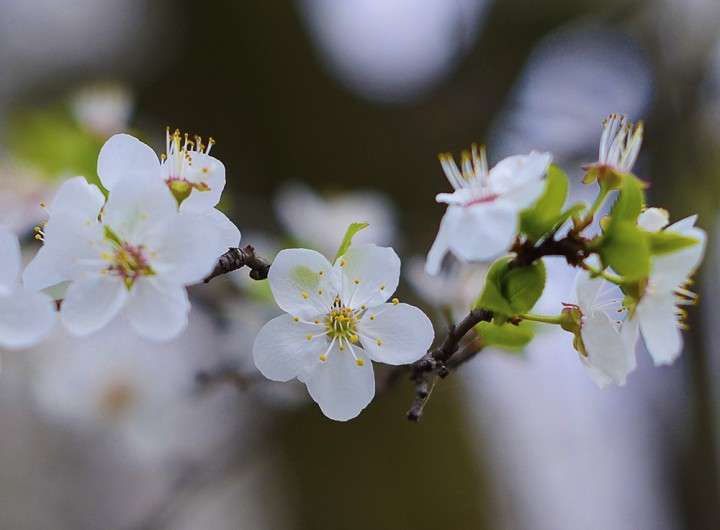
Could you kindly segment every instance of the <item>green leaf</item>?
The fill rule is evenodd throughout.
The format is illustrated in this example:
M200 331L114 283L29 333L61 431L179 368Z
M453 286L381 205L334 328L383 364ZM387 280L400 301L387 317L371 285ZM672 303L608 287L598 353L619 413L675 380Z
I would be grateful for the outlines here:
M368 226L368 223L351 223L348 228L336 255L333 261L333 265L339 257L345 254L348 250L352 242L352 239L356 233Z
M644 278L649 274L650 266L651 246L646 232L637 227L634 221L621 221L614 218L596 247L604 265L610 267L617 273L630 279Z
M643 183L631 174L626 174L622 182L622 187L610 213L611 219L619 221L630 221L635 223L641 212L644 205L644 200Z
M18 159L30 165L43 177L51 179L59 176L76 175L84 175L91 184L100 184L96 172L98 154L104 140L88 133L75 122L69 111L57 106L43 109L26 109L16 111L11 117L7 129L7 145L11 153Z
M548 234L556 227L557 221L568 194L569 182L567 177L561 168L552 164L547 173L545 190L535 205L521 212L520 217L520 231L526 235L530 241L536 241Z
M650 244L650 250L653 255L659 255L671 253L693 246L700 243L698 239L680 234L675 232L661 231L656 232L647 232L646 235Z
M526 267L508 268L512 257L506 257L495 262L488 272L485 288L478 301L477 306L492 310L495 316L494 323L503 323L508 317L529 311L538 300L544 289L546 278L546 273L544 264L541 259Z
M498 326L488 322L480 322L474 329L482 339L483 347L497 347L510 350L520 350L532 340L534 334L530 326L524 321L518 326L508 323Z

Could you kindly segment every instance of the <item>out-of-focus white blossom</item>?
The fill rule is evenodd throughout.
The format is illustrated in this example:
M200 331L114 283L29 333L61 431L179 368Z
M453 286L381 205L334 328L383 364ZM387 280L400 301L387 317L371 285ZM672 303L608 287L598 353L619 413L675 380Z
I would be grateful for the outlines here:
M105 83L103 84L89 85L80 89L73 94L70 101L72 111L76 119L85 127L99 136L105 138L127 129L134 109L134 96L129 88L118 83Z

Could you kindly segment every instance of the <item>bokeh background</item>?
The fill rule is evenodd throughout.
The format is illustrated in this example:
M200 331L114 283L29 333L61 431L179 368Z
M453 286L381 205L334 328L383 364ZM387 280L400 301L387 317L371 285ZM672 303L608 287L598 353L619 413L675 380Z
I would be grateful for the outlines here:
M422 258L433 241L443 210L433 196L449 188L437 161L438 152L458 152L475 142L487 145L491 164L510 154L548 149L573 180L573 199L588 200L594 192L580 186L581 165L596 160L602 120L614 111L645 122L646 136L636 173L650 183L649 201L669 208L674 221L695 212L711 237L706 261L694 284L703 296L691 313L684 356L671 367L654 368L644 351L625 388L597 389L584 372L566 335L544 331L522 352L486 351L436 386L421 423L412 425L403 417L414 396L409 381L387 385L378 369L380 394L360 417L344 425L325 419L301 386L262 382L250 360L254 334L277 311L265 286L245 279L242 271L193 289L194 308L188 332L170 344L152 344L128 336L122 322L84 341L58 333L42 346L27 352L3 352L0 385L0 529L376 529L475 528L562 529L715 528L719 527L720 283L715 236L720 193L720 13L718 0L315 0L201 3L178 0L0 0L0 221L26 237L28 258L38 249L31 228L44 218L39 202L50 198L61 179L80 174L94 180L98 148L114 132L132 132L162 151L166 126L216 139L213 154L226 165L228 180L222 206L249 242L270 258L282 247L302 244L332 254L349 222L368 221L372 226L357 237L395 247L405 263L400 296L423 307L442 330L441 304L462 311L481 289L483 267L451 271L446 279L432 280L422 275ZM542 303L548 312L567 299L573 277L560 263L548 263L552 282Z

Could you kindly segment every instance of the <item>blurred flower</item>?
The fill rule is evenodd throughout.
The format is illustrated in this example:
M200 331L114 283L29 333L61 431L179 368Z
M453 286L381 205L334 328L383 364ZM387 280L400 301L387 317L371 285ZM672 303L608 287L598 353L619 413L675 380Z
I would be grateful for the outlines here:
M496 120L490 144L494 153L503 156L532 149L546 150L553 153L555 162L562 166L589 162L597 146L596 125L617 109L630 116L640 115L649 105L653 94L653 72L648 58L636 40L618 31L595 27L574 25L571 29L560 30L539 43L533 51L509 97L507 105Z
M456 66L461 55L473 45L482 22L484 13L491 3L489 0L379 0L303 0L301 4L306 21L319 52L339 79L357 94L368 99L383 102L399 102L415 100L439 84Z
M705 248L706 234L703 230L694 226L697 216L691 216L669 226L664 230L697 239L699 243L673 253L655 256L652 260L651 271L640 300L630 321L637 324L646 346L656 365L671 364L682 353L683 341L681 331L684 327L685 312L680 306L695 304L696 295L688 289L692 276L702 260ZM659 231L656 209L648 209L638 220L639 226L650 231Z
M237 400L235 390L228 387L225 392L198 393L195 381L196 373L213 361L217 346L216 340L217 332L209 317L195 308L191 313L187 332L179 339L163 343L150 342L134 334L126 320L116 319L100 332L78 339L59 329L46 344L28 353L32 366L31 389L35 402L43 416L66 429L105 432L118 449L143 463L160 465L200 459L216 453L221 446L235 430L238 422L247 420L242 402Z
M120 83L97 83L99 84L88 85L76 91L71 97L70 103L73 114L78 122L86 128L102 138L106 138L127 129L131 117L134 109L134 98L130 89Z
M396 238L397 223L393 205L381 192L363 190L340 193L325 199L303 184L285 185L278 193L275 199L275 211L284 228L300 243L319 250L322 254L331 255L335 254L348 226L354 222L367 222L369 226L355 235L353 241L357 244L373 243L382 246L391 246Z
M38 218L42 212L40 205L43 199L53 193L55 186L44 181L34 172L25 167L5 158L0 160L0 222L16 234L21 237L31 232L34 226L38 225Z
M55 326L56 314L54 303L51 298L43 293L30 293L23 290L18 282L22 265L18 237L4 226L0 225L0 346L13 349L26 348L38 344L50 334Z
M217 258L217 243L212 224L202 217L178 214L176 202L160 180L125 178L115 186L106 204L99 189L80 176L64 182L51 205L51 215L44 229L44 245L24 272L27 289L38 290L62 281L70 280L61 308L61 318L65 327L75 335L87 335L101 328L122 312L136 332L147 338L165 340L175 337L185 328L190 307L185 286L202 280L212 269Z
M446 176L455 190L452 194L440 192L435 199L449 205L427 259L426 270L432 276L440 271L443 256L449 251L462 261L478 262L491 260L509 249L517 232L519 213L533 203L541 194L544 188L544 178L552 159L551 153L532 152L528 155L517 155L504 159L489 171L484 149L479 153L474 145L471 153L462 152L462 173L449 153L440 155L441 163Z
M573 304L579 311L580 321L579 337L576 337L575 345L582 363L595 383L602 389L611 384L624 385L628 374L636 368L634 349L634 331L609 317L607 310L617 311L621 305L622 293L617 287L600 278L592 278L586 270L579 270L575 278L572 292ZM615 295L611 300L606 299L608 292ZM566 307L565 312L572 312L574 308ZM609 286L609 291L601 292Z
M253 349L256 366L267 378L278 381L288 381L296 377L307 385L309 393L328 418L343 421L356 417L372 400L375 390L374 375L370 359L393 365L409 364L423 356L433 340L434 334L431 322L419 309L393 299L391 303L385 303L399 283L400 260L392 249L368 245L353 247L332 265L319 253L305 249L282 250L275 259L268 278L276 302L287 313L268 322L257 336Z
M405 275L416 293L426 301L436 307L448 309L454 322L467 314L483 290L489 268L489 264L467 264L454 259L448 264L436 275L428 275L425 271L425 258L416 257L411 259L406 269Z

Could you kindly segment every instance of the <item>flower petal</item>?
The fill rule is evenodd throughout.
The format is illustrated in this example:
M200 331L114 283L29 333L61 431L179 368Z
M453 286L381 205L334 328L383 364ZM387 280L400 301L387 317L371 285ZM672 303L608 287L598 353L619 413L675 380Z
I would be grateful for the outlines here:
M0 293L8 293L14 290L17 285L21 266L20 247L18 239L16 235L4 226L0 224Z
M182 202L180 210L184 212L203 213L213 208L219 201L226 182L225 166L217 159L204 153L189 151L187 156L192 158L192 164L183 171L183 178L194 184L202 184L207 186L207 191L192 190L189 196ZM164 167L169 163L165 162Z
M628 347L614 328L611 319L606 313L599 311L583 317L581 329L581 337L588 356L580 354L580 359L591 377L599 387L603 388L611 384L616 384L621 386L625 384L627 375L635 369L636 365L634 350Z
M669 213L667 210L660 208L653 208L655 207L647 209L641 213L637 220L638 227L650 232L656 232L668 225Z
M513 190L517 190L525 188L541 180L547 172L552 159L551 153L533 151L527 155L516 155L508 157L502 160L491 169L488 176L488 181L494 193L501 195L505 194Z
M228 251L229 248L234 248L238 247L241 239L241 235L239 230L235 224L223 213L215 208L211 209L203 213L202 217L207 219L213 226L212 231L218 235L218 245L215 254L218 257Z
M450 249L453 239L456 235L459 223L462 217L463 208L458 206L449 206L441 221L438 233L428 254L425 269L426 273L430 275L436 275L440 272L443 259L446 254Z
M268 280L274 297L278 306L292 316L299 316L306 320L311 320L327 313L332 305L334 299L339 293L339 289L331 284L332 266L324 256L317 252L307 249L286 249L278 253L268 274Z
M47 246L43 246L39 250L35 257L31 260L25 268L22 274L24 289L29 292L36 292L62 282L66 280L65 276L61 274L57 267L52 251Z
M161 180L159 159L151 148L134 137L126 134L115 134L103 146L99 154L97 171L103 186L110 191L123 179L130 176Z
M392 248L372 245L362 245L351 247L342 257L337 260L333 268L333 273L341 284L341 300L347 307L358 308L364 304L370 306L380 304L389 298L398 287L400 272L400 259Z
M370 403L375 393L375 384L372 364L359 348L355 350L357 357L364 362L360 367L347 350L341 351L335 346L327 356L327 361L318 366L306 383L309 392L313 400L317 402L325 416L331 419L339 421L346 421L355 417Z
M575 276L571 293L572 298L571 301L578 306L583 314L588 314L592 313L596 298L605 281L600 277L592 278L588 272L580 268Z
M27 348L38 344L50 334L54 328L56 319L55 305L52 299L43 293L28 293L21 290L15 290L6 296L0 296L0 345L7 348Z
M67 180L61 185L51 203L50 208L51 217L49 221L50 223L54 215L65 212L72 212L77 214L81 214L91 220L96 220L99 213L105 202L105 197L98 187L90 183L83 177L79 176Z
M255 365L266 378L276 381L288 381L296 377L302 380L307 380L322 363L319 358L327 350L328 344L324 337L307 339L308 333L317 333L318 326L294 320L290 315L285 314L275 318L266 323L256 337L253 347L253 354Z
M637 306L636 315L644 342L656 365L671 364L682 353L683 341L676 313L676 309L672 295L664 296L658 296L646 295Z
M118 279L92 278L71 283L66 290L60 313L61 321L64 327L72 334L79 336L87 335L103 327L119 313L127 298L127 290L122 282Z
M376 308L369 309L358 325L358 335L367 354L373 360L393 365L409 364L418 360L426 353L434 338L434 332L432 324L426 315L418 308L407 304L384 304Z
M518 210L510 207L504 203L499 201L477 204L463 209L462 216L457 228L451 237L451 250L459 259L469 262L479 262L492 260L507 251L511 245L516 234L518 222Z
M176 283L162 282L152 278L143 278L135 283L130 292L123 312L131 326L138 334L148 339L160 341L169 340L178 336L187 327L190 304L185 287Z

